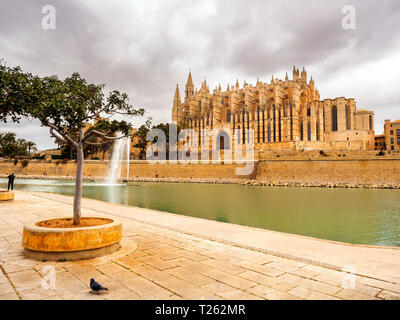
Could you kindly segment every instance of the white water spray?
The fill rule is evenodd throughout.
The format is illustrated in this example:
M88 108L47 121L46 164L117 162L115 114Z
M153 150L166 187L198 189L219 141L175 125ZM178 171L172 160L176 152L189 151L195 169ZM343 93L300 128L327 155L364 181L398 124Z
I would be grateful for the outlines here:
M129 166L130 144L130 137L126 137L128 138L119 139L114 142L113 148L110 168L108 178L108 183L113 184L117 184L118 180L122 179L122 167L123 162L126 162L126 180L130 179L129 178Z

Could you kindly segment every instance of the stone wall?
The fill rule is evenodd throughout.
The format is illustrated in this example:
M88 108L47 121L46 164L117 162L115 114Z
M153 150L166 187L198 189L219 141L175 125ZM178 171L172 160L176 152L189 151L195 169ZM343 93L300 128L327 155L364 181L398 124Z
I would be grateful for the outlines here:
M333 182L352 183L387 183L400 184L400 158L368 159L342 159L338 158L332 159L311 158L307 159L278 159L261 160L255 163L254 172L246 176L236 176L236 169L244 164L223 164L219 163L209 164L195 164L191 163L185 165L177 163L161 164L152 164L142 161L130 161L130 178L162 178L225 179L243 179L254 178L260 181L281 182L310 182L329 183ZM24 168L20 162L16 165L11 161L0 161L0 174L4 175L13 171L18 176L24 175L29 176L75 176L75 162L61 163L38 161L32 161ZM108 176L109 161L85 161L84 176L88 178L96 178ZM124 167L121 172L127 172Z
M264 160L259 162L257 176L257 180L262 180L274 182L309 182L332 183L381 183L400 184L400 159L346 159L318 160L314 159L310 160L285 160Z
M192 163L184 164L171 163L163 164L152 164L145 161L130 161L130 178L166 178L170 177L175 178L222 178L226 179L237 178L241 178L236 176L236 167L244 167L244 165L232 164L196 164ZM64 164L60 161L57 165L56 162L30 161L26 167L22 167L21 161L16 166L11 160L10 162L0 161L0 174L5 174L13 172L17 175L38 176L75 176L76 161L70 161ZM110 163L109 161L85 161L84 172L84 177L106 177L108 174ZM122 171L123 176L126 171L126 164L122 164ZM242 178L248 178L248 176L243 176Z

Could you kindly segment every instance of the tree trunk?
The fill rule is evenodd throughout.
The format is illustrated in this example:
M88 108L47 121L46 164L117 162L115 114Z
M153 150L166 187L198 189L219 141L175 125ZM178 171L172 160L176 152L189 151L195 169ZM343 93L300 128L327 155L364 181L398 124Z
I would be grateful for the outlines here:
M75 187L74 202L73 213L74 225L80 225L81 211L82 188L83 178L84 157L83 146L80 142L79 145L76 151L77 155L77 163Z

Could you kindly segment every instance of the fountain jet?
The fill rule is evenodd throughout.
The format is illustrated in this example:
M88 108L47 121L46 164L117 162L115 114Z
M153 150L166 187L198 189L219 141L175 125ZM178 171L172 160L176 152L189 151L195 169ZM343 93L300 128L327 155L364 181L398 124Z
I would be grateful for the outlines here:
M122 174L122 170L123 168L122 164L126 161L126 179L124 179L127 182L129 178L129 166L130 144L130 137L126 137L128 138L124 138L116 140L113 146L112 153L111 163L107 180L109 184L117 184L118 180L123 179Z

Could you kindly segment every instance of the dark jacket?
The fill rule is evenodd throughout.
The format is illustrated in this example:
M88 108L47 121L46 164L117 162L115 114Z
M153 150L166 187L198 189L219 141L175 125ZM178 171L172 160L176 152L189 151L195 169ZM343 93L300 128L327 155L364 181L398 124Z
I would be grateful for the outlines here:
M15 178L15 175L14 174L10 174L8 177L8 181L11 183L13 183Z

